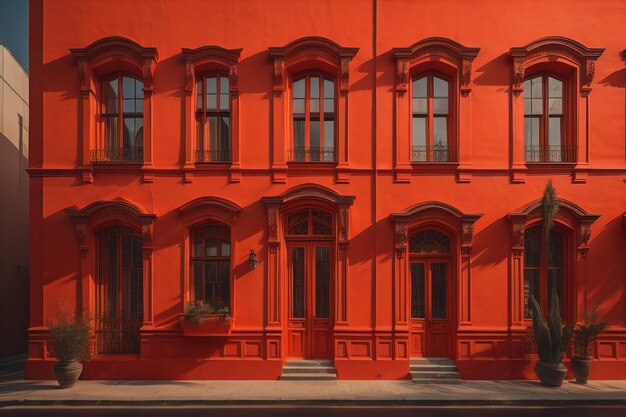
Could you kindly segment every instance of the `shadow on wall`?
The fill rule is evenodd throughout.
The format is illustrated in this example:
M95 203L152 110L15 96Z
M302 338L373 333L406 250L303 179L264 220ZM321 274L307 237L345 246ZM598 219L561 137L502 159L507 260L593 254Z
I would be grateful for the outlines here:
M28 163L23 151L24 147L22 134L17 146L6 136L0 132L0 189L2 193L0 200L0 245L3 249L0 253L0 341L0 356L23 352L27 350L27 331L29 320L29 295L28 218L28 177L25 171ZM19 132L23 132L22 123L22 118L18 116Z

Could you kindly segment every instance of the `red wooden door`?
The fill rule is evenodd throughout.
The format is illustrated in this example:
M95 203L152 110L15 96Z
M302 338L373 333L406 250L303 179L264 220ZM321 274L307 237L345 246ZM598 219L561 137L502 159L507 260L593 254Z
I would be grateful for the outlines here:
M288 248L289 282L288 292L289 296L288 343L288 356L292 358L331 358L331 335L332 323L331 316L332 260L331 244L321 242L311 243L291 243Z
M451 299L450 295L452 286L451 273L451 261L442 259L412 261L410 270L411 276L411 356L440 357L452 357L452 321L450 303Z

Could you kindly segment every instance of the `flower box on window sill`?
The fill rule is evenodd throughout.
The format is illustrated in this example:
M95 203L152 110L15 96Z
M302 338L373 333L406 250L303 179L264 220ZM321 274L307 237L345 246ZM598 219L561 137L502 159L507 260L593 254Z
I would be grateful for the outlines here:
M189 320L183 315L180 316L180 323L184 336L228 336L231 332L234 319L232 316L226 316L222 314L212 314L203 317L199 323L195 323Z

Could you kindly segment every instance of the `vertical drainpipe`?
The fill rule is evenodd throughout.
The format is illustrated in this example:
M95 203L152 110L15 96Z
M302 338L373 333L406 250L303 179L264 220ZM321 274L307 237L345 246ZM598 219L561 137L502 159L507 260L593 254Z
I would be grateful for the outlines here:
M374 226L374 257L372 267L372 292L373 296L372 311L372 322L374 330L377 328L377 300L376 296L377 274L377 261L376 257L377 251L377 233L376 229L377 219L377 151L377 63L377 0L372 0L373 12L372 48L373 62L373 78L372 101L372 193L372 222Z

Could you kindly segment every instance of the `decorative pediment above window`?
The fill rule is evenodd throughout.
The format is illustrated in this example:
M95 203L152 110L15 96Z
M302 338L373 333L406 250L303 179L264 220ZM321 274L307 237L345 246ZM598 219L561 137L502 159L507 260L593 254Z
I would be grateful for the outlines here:
M96 201L79 210L75 205L64 210L71 217L75 224L81 256L85 257L89 250L89 242L88 233L106 224L126 225L133 228L142 234L144 255L151 256L153 249L153 226L157 216L154 214L149 214L135 204L123 199L108 201Z
M591 235L591 225L601 216L589 213L577 205L565 199L558 198L559 204L559 208L555 221L563 225L569 229L576 231L577 235L576 245L578 251L582 258L586 258L589 251L589 242ZM534 201L528 205L521 211L509 213L507 216L511 224L512 249L514 256L521 256L524 250L525 236L525 231L529 223L542 218L542 199Z
M270 47L269 52L274 61L274 92L280 96L285 89L286 76L284 71L297 72L306 69L321 69L337 76L339 81L339 92L346 93L349 89L349 78L350 74L349 63L358 51L358 48L343 47L328 39L321 37L306 37L295 40L283 47Z
M401 96L408 91L410 80L410 74L411 68L423 63L431 61L445 64L455 69L458 74L459 78L460 91L463 96L467 96L471 91L470 83L471 85L472 64L481 48L469 47L464 46L450 39L437 37L433 37L422 40L407 48L393 48L393 53L396 59L397 74L396 75L396 90Z
M227 49L217 46L210 45L194 49L182 48L182 53L184 57L186 68L185 89L192 92L195 81L195 76L202 72L220 70L228 73L229 77L231 94L238 94L239 90L238 77L238 65L242 49Z
M212 219L228 225L233 225L238 215L241 211L242 207L235 203L225 199L217 197L202 197L197 199L193 200L179 208L179 210L186 224L191 225L199 222L203 222Z
M523 90L523 84L526 70L531 66L542 63L559 63L567 65L578 70L580 83L580 94L586 97L591 91L591 85L595 72L595 61L604 53L604 48L588 48L576 41L565 37L554 36L541 38L521 47L510 48L509 54L513 62L513 82L512 91L517 98Z
M400 258L404 257L409 243L408 234L408 229L416 227L440 225L452 231L456 231L460 237L461 256L465 258L471 257L474 232L474 224L483 214L470 214L464 213L452 206L441 202L433 201L417 204L405 212L395 213L391 214L391 219L394 223L395 237L395 245L396 255Z
M91 71L100 77L115 72L125 72L130 73L143 80L144 86L144 91L152 91L154 71L158 57L157 49L153 47L144 47L129 39L117 36L112 36L95 41L85 48L73 48L69 51L78 59L81 82L81 90L93 88L89 84Z

